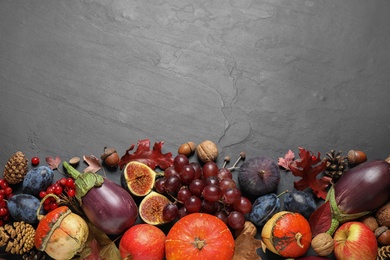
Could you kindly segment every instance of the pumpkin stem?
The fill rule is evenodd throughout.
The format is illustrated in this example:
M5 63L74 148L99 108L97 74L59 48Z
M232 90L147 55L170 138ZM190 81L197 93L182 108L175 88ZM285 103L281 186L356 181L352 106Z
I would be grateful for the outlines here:
M202 240L197 237L195 239L194 245L197 249L201 250L206 244L204 240Z
M295 238L297 241L298 246L301 248L305 247L301 244L301 242L302 234L299 232L295 234Z

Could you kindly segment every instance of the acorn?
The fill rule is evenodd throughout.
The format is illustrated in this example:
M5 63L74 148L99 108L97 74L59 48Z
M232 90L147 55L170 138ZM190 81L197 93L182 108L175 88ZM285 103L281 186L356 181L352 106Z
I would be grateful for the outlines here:
M105 147L104 149L104 153L101 156L101 158L105 164L109 167L113 167L111 168L117 167L120 161L120 158L117 152L114 148L109 148Z
M187 157L191 156L195 151L196 147L196 144L194 142L190 141L189 142L183 143L178 149L178 154L181 154L186 156Z
M347 155L349 165L357 165L362 163L366 161L367 161L367 157L365 153L363 151L357 150L350 150Z

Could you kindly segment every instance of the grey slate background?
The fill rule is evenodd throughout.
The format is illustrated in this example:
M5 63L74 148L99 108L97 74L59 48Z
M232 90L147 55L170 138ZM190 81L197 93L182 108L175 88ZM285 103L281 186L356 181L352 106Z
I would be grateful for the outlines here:
M270 1L243 0L217 1L122 1L87 0L47 1L0 0L0 165L5 165L9 157L17 150L21 150L29 157L61 156L65 160L74 156L91 155L100 156L105 146L115 147L120 155L139 140L150 139L151 143L164 141L163 151L175 154L181 143L189 141L199 142L208 139L218 143L220 154L217 162L222 165L225 154L235 159L242 150L250 157L261 155L277 160L291 148L297 155L299 146L323 155L331 149L341 150L344 154L353 149L365 151L369 159L384 159L390 154L390 93L389 89L390 77L390 2L386 0ZM292 186L291 175L282 173L281 186ZM119 173L112 172L109 177L119 181Z

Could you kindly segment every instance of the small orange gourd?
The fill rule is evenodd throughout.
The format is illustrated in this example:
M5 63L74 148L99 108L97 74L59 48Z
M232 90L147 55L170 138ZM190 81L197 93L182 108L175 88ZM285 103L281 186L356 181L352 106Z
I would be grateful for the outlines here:
M262 230L261 236L268 250L272 251L274 253L286 258L296 258L302 256L307 252L311 245L312 235L309 223L301 214L287 211L280 211L267 221Z

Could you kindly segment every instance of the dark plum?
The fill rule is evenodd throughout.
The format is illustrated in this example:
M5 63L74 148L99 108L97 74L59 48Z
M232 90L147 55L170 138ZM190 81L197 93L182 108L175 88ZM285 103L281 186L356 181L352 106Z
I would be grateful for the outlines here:
M23 181L22 188L22 193L29 194L36 196L38 196L39 192L43 190L46 190L53 182L54 177L54 173L52 169L46 166L40 166L29 171L26 175Z
M7 200L7 205L10 215L17 221L23 221L27 223L33 224L38 222L37 215L37 211L39 207L40 203L39 199L32 195L28 194L16 194ZM40 211L40 214L44 214L43 206Z
M314 212L317 206L315 201L313 197L308 194L307 192L294 189L294 190L290 191L285 195L283 199L284 209L287 211L299 213L305 217L307 219L309 219L310 215Z
M255 196L259 196L270 193L276 191L278 185L280 180L280 171L279 167L276 162L271 159L267 157L262 156L258 156L250 159L243 163L239 169L238 177L238 181L241 188L244 193Z
M260 226L264 226L267 221L276 213L280 210L281 206L280 200L278 196L274 193L270 193L261 196L256 199L253 204L251 212L248 215L249 220L256 225L260 227Z

